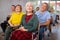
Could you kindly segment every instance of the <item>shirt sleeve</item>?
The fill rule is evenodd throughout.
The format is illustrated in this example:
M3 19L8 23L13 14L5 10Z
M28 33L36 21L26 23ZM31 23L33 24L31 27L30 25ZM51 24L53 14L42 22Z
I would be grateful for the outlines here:
M34 14L38 16L38 11Z

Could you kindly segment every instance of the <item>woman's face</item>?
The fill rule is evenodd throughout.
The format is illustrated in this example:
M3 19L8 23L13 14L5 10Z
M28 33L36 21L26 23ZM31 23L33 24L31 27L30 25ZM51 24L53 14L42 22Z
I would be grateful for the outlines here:
M33 8L33 5L30 3L29 2L26 6L26 11L28 12L32 12Z
M15 11L18 12L20 12L20 6L16 6L16 7Z
M41 7L42 8L39 10L44 11L47 9L47 5L46 4L42 4Z

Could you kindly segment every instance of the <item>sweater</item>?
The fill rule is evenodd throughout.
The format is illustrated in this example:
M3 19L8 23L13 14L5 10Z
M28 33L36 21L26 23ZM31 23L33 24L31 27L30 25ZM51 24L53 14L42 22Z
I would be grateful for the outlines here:
M21 25L24 26L25 29L28 29L28 32L31 32L36 31L36 30L38 26L38 19L36 15L34 13L27 23L26 23L25 19L26 15L25 14L22 18Z

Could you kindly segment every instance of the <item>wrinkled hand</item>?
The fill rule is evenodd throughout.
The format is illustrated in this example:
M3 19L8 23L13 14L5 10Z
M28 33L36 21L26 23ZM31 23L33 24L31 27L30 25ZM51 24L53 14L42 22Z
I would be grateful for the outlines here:
M29 31L23 27L18 28L20 29L16 29L18 30L25 31Z
M20 29L15 29L17 30L21 30L25 28L23 27L18 28Z
M22 30L25 28L23 27L18 28L21 30Z

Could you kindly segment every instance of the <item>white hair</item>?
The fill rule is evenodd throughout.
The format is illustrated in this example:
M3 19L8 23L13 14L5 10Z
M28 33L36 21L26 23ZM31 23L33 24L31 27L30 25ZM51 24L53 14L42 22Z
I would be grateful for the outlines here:
M25 7L29 4L31 4L33 8L33 3L31 2L27 2L25 6Z

